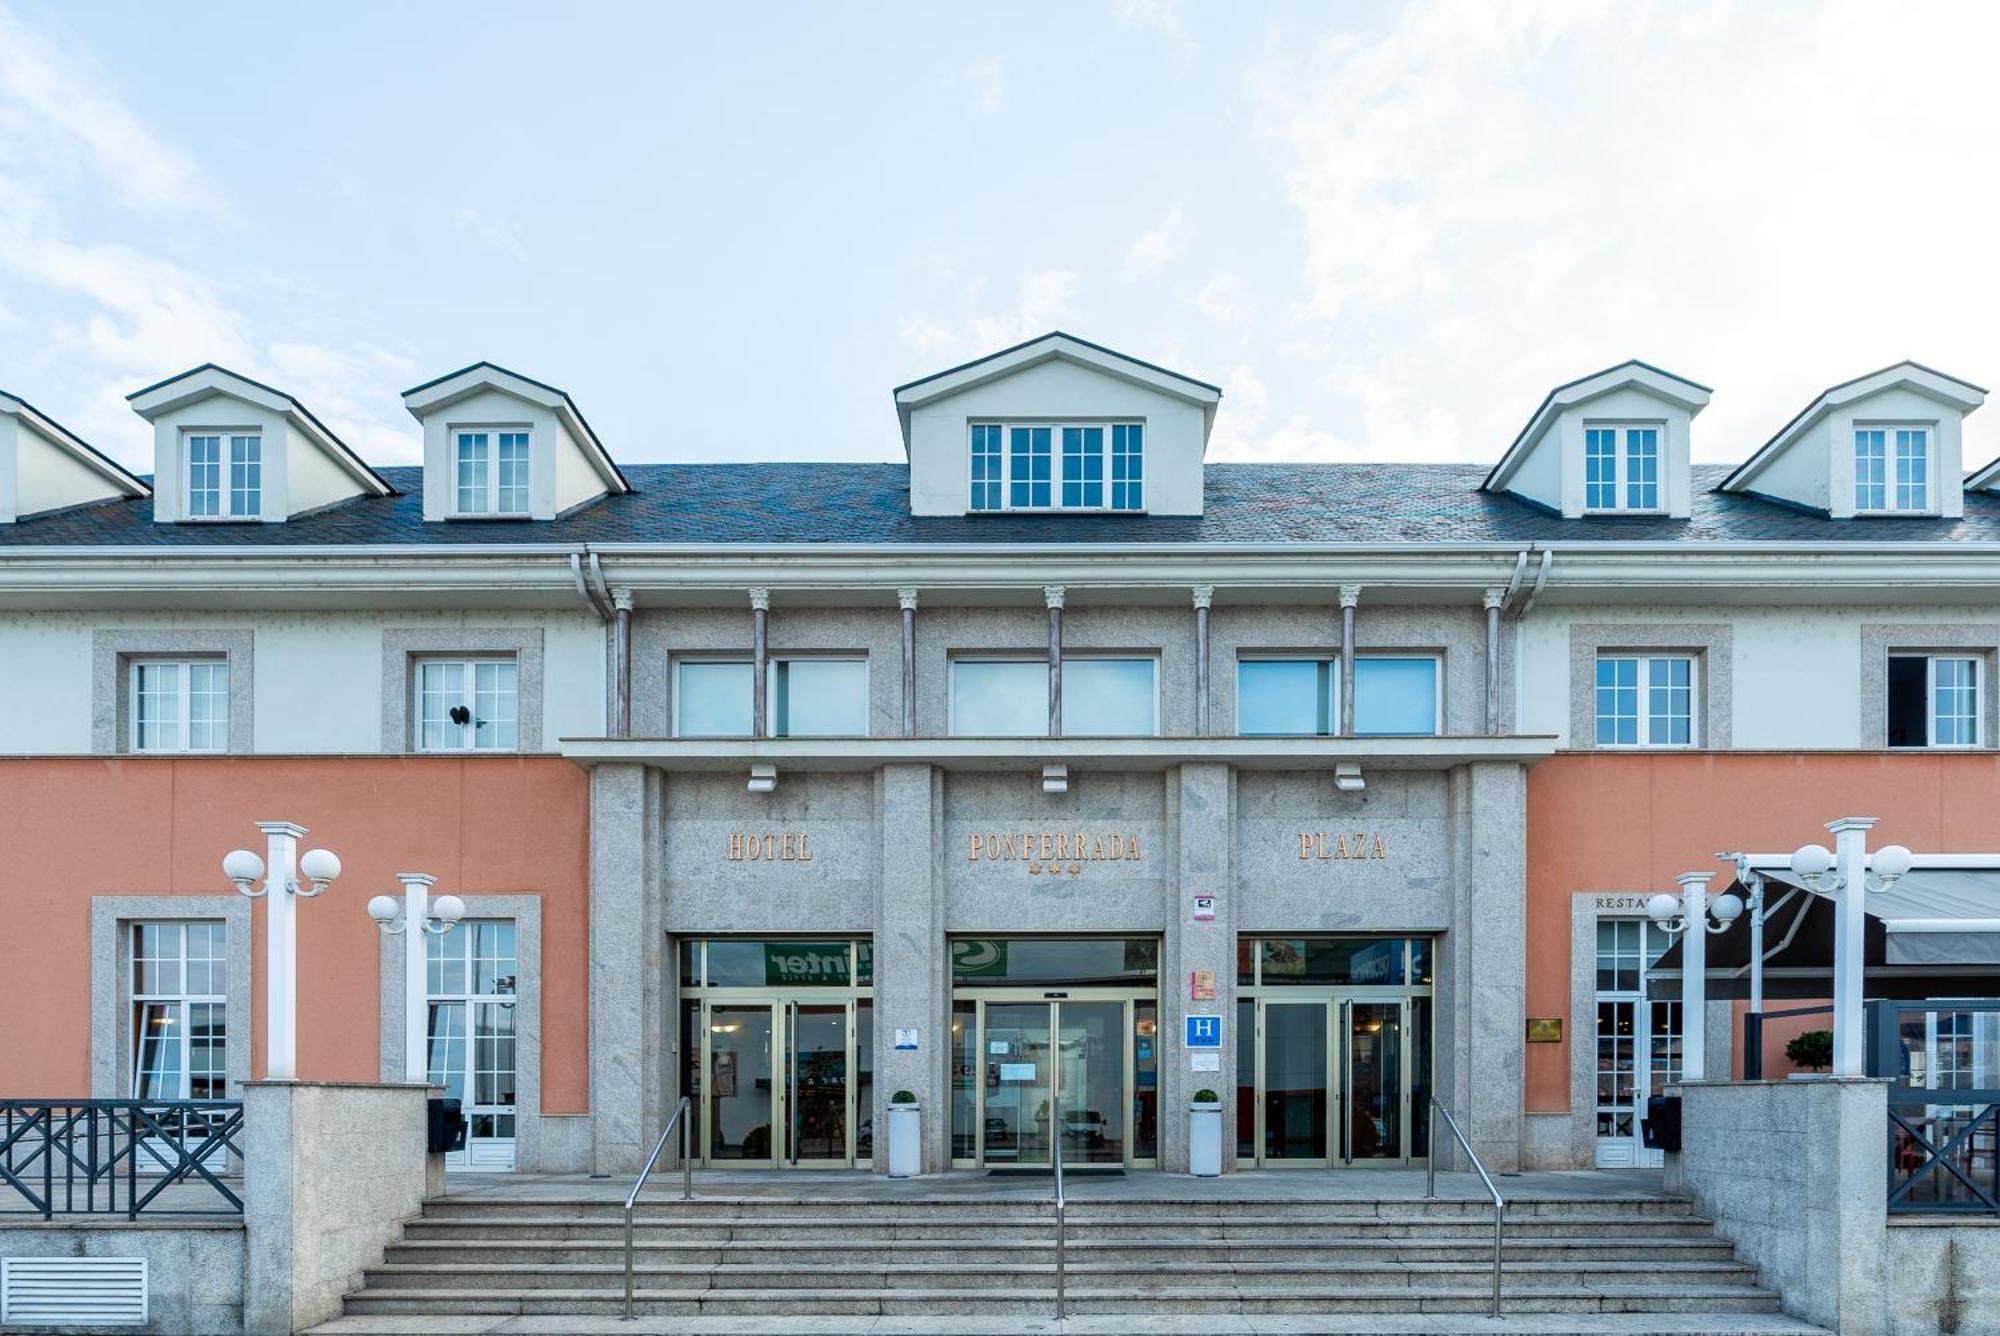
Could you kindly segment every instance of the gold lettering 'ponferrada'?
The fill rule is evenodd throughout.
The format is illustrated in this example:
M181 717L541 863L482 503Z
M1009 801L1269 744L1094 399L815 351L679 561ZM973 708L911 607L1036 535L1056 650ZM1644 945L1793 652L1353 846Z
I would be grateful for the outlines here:
M731 832L728 837L727 856L728 861L752 861L795 862L814 861L808 845L808 835L803 832Z
M1324 861L1333 860L1386 859L1386 849L1381 833L1359 832L1301 832L1298 837L1298 857L1302 860Z
M1141 840L1135 832L1090 833L1078 830L970 833L968 837L968 861L1028 861L1031 872L1067 870L1073 876L1088 862L1144 860Z

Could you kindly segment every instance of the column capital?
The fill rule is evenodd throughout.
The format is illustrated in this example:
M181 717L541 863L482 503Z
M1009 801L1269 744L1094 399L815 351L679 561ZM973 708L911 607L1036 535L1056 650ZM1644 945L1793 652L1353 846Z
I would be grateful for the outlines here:
M1688 872L1676 875L1675 881L1685 889L1704 888L1713 880L1713 874L1708 872Z
M899 608L904 611L914 611L918 608L919 592L917 586L900 586L896 591Z
M748 593L751 606L754 611L768 611L770 606L770 595L768 587L750 587Z
M1062 585L1046 585L1043 589L1046 606L1052 610L1059 610L1064 607L1066 587Z
M1193 586L1192 591L1192 599L1193 607L1198 610L1206 610L1211 608L1214 590L1214 586L1204 584Z
M413 886L426 888L436 883L437 879L434 875L421 873L404 872L395 874L406 890Z
M1357 607L1362 591L1362 586L1358 584L1342 584L1339 588L1339 605L1343 610Z
M634 604L634 596L630 588L617 588L612 590L612 601L615 610L629 612L633 610Z
M1503 587L1487 588L1483 593L1482 604L1485 610L1492 611L1500 608L1504 605L1506 591Z

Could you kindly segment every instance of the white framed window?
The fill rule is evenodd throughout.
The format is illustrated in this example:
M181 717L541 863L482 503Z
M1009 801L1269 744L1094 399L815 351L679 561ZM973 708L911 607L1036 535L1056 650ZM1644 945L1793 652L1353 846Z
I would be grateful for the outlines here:
M414 685L417 724L415 740L418 751L515 750L519 745L518 663L512 656L468 659L426 658L417 660Z
M1025 511L1143 512L1144 508L1144 425L1140 423L973 423L969 425L970 511Z
M827 655L779 655L767 659L767 728L773 737L865 736L869 733L867 660L863 657ZM754 662L749 659L682 659L675 662L675 737L748 737L754 732Z
M1651 512L1661 510L1660 454L1663 431L1659 425L1608 424L1585 427L1585 509L1593 511Z
M461 516L524 516L529 514L530 432L525 428L454 428L454 513Z
M1930 432L1927 426L1886 424L1856 428L1854 436L1855 512L1860 513L1908 513L1925 514L1931 511L1931 484Z
M149 1100L226 1099L227 994L226 925L221 921L134 922L130 925L131 975L129 982L133 1098Z
M1888 661L1887 688L1887 742L1890 747L1971 748L1983 745L1983 658L1978 655L1941 655L1891 654Z
M1355 656L1354 736L1434 736L1439 734L1442 715L1442 674L1439 656L1368 652Z
M1334 736L1340 733L1339 714L1342 672L1339 656L1263 655L1238 660L1237 732L1245 736ZM1441 661L1437 655L1369 652L1356 654L1354 736L1434 736L1440 733L1443 714Z
M1047 657L955 657L949 665L949 732L954 736L1017 737L1047 736L1049 715L1049 681Z
M228 666L225 658L182 660L133 659L129 665L129 750L136 752L223 752L228 747Z
M1694 706L1697 688L1697 666L1695 656L1684 654L1651 655L1607 653L1598 655L1595 679L1595 742L1599 747L1687 747L1698 745Z
M1060 736L1155 736L1159 730L1159 665L1156 657L1124 654L1065 654L1063 658ZM1046 656L1008 657L965 656L951 660L948 711L952 736L1013 737L1049 736L1049 676Z
M255 431L205 430L184 433L183 473L186 484L186 518L200 520L256 519L261 517L261 435Z
M509 919L467 919L442 934L426 934L428 1002L428 1080L446 1089L446 1097L460 1099L468 1124L467 1147L446 1157L448 1166L476 1169L513 1169L517 1126L517 1054L516 999L519 971L516 921Z

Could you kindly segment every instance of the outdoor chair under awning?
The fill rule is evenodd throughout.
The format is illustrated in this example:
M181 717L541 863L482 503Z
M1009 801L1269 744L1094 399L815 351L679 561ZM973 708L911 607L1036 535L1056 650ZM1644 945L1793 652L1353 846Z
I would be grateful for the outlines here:
M1918 867L1887 890L1866 892L1865 995L1901 1000L2000 996L2000 868ZM1831 997L1835 907L1832 897L1808 890L1790 870L1763 869L1765 906L1763 991L1766 999L1815 999ZM1712 1001L1750 998L1751 919L1748 911L1707 941L1707 997ZM1680 999L1682 946L1678 938L1647 973L1649 999L1671 1001ZM1751 891L1740 880L1728 889L1748 901Z

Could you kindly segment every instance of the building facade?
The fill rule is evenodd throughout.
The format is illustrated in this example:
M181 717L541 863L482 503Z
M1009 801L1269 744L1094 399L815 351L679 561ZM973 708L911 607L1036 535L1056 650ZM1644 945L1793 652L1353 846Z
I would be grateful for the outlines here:
M337 891L300 909L300 1074L370 1080L404 1070L403 938L380 934L360 905L415 870L468 905L454 931L425 938L430 1073L467 1101L473 1166L632 1172L684 1094L704 1162L781 1169L885 1165L874 1138L897 1091L920 1102L926 1168L1082 1163L1185 1169L1189 1099L1219 1092L1234 1167L1410 1165L1428 1156L1434 1094L1494 1169L1636 1163L1643 1096L1677 1074L1684 1027L1707 1026L1710 1064L1729 1062L1727 1003L1696 1019L1645 996L1645 970L1666 944L1642 903L1721 851L1792 848L1854 810L1912 849L1991 850L2000 834L1995 668L2000 636L2000 470L1966 471L1960 429L1984 391L1910 362L1829 389L1733 470L1688 462L1707 388L1634 361L1551 391L1494 466L1203 463L1219 390L1060 333L896 389L904 464L619 465L565 392L484 363L408 391L425 466L372 468L288 394L207 366L131 396L156 433L153 473L128 474L23 400L0 395L0 883L13 913L0 952L1 1056L13 1094L217 1098L259 1070L263 909L233 892L218 863L265 819L296 820L348 865Z

